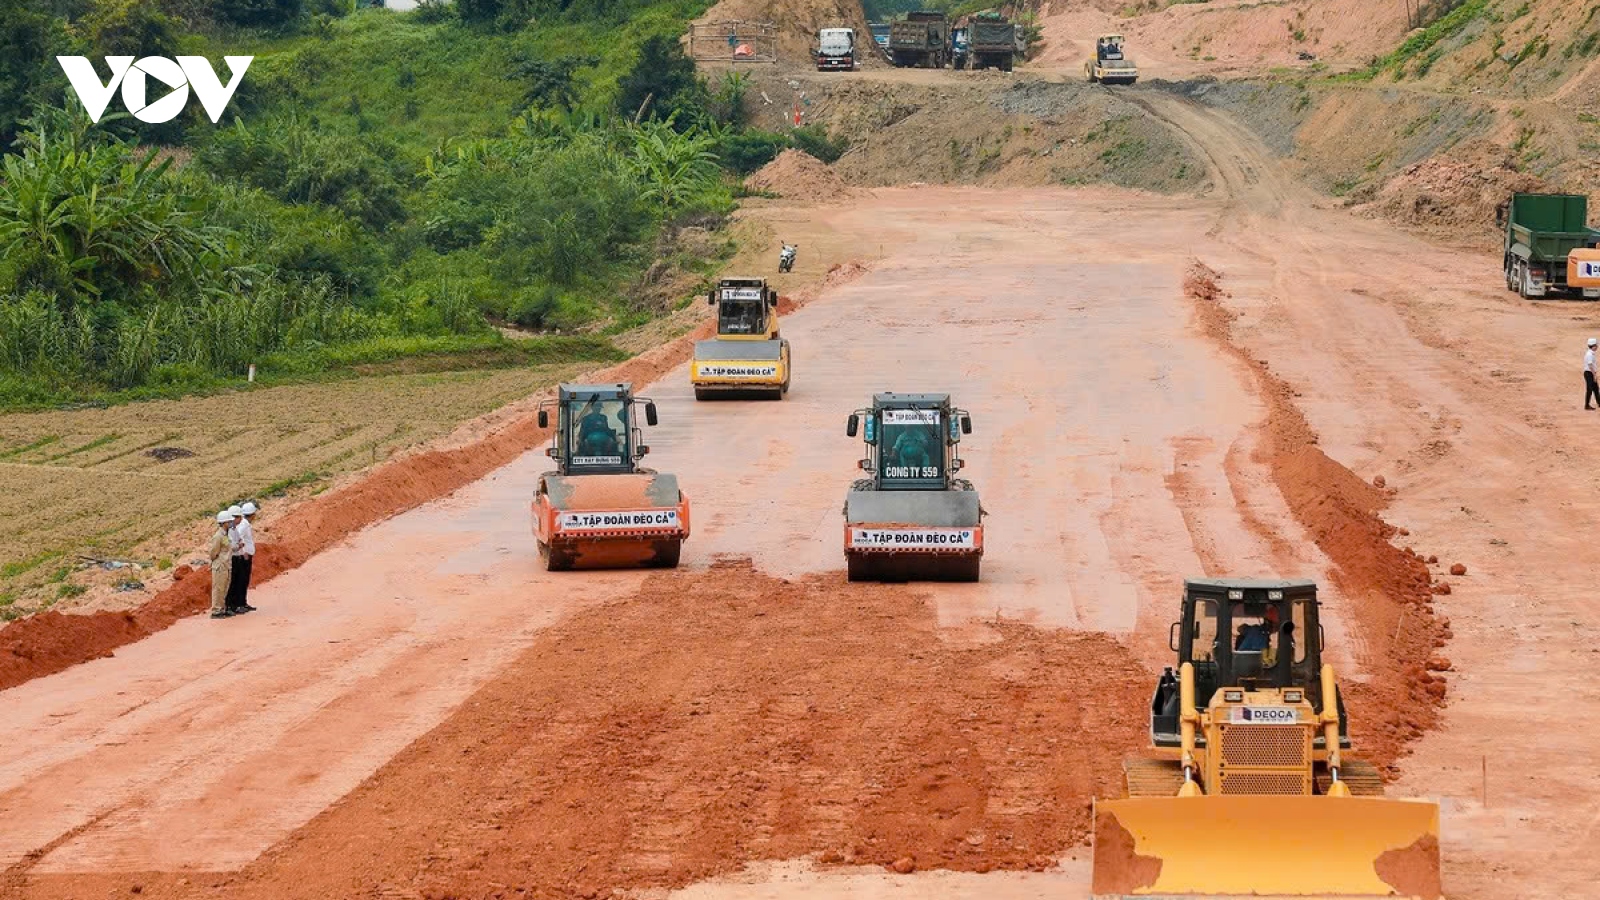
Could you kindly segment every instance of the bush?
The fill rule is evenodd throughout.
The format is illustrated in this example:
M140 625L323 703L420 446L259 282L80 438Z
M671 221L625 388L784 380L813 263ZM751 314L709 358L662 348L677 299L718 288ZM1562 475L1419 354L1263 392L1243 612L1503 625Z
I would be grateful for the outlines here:
M794 145L788 135L756 130L748 130L740 132L730 132L722 135L717 144L717 153L723 165L732 171L741 175L748 175L770 162L783 150Z
M295 203L317 203L335 207L375 231L382 231L405 218L395 150L371 139L329 133L292 116L249 128L237 118L232 128L218 130L198 155L201 163L215 174L237 178L283 200Z
M813 125L795 129L791 132L793 146L826 163L836 162L848 148L848 141L831 138L823 128Z
M216 12L223 21L240 26L279 29L284 29L296 24L304 13L303 0L223 0L216 4Z
M637 60L618 84L617 111L629 121L642 116L654 119L665 119L677 116L687 123L702 114L705 106L705 88L697 77L693 61L688 58L675 38L662 35L649 37L641 46Z

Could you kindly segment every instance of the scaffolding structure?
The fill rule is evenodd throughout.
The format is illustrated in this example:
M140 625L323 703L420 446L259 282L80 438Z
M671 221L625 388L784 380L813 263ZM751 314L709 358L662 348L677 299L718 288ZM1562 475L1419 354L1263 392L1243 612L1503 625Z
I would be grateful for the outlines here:
M688 38L688 53L693 60L707 62L756 63L777 63L776 28L775 24L739 21L722 21L691 24Z

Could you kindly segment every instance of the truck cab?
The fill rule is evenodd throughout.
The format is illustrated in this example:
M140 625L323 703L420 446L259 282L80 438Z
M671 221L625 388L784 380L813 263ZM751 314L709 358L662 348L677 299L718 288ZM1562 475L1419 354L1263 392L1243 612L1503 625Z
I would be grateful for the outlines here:
M856 69L854 30L850 28L834 27L820 29L818 33L818 48L816 60L818 71L851 70Z
M969 29L963 26L951 29L951 55L952 67L957 70L966 68L970 51Z

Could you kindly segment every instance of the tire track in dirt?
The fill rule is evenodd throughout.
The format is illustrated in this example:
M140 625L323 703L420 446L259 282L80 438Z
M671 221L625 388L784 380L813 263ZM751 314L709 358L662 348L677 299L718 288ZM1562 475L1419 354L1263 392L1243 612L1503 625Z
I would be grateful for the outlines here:
M847 584L836 574L786 581L761 574L743 559L700 572L663 573L646 580L637 595L584 611L551 628L437 728L413 743L355 790L235 875L34 875L13 882L19 898L61 898L130 890L182 900L223 893L236 898L607 896L616 888L670 888L739 870L748 862L813 856L824 864L911 865L965 871L1040 869L1087 838L1090 798L1118 792L1122 757L1143 744L1148 673L1124 645L1104 635L995 624L992 641L957 645L942 639L933 603L913 588Z
M1393 773L1394 763L1407 752L1406 745L1437 723L1446 683L1426 670L1424 663L1449 634L1433 617L1430 573L1421 558L1390 543L1399 530L1379 518L1388 498L1321 451L1315 431L1293 401L1294 389L1233 341L1232 314L1226 307L1219 274L1196 259L1183 283L1207 334L1242 363L1254 376L1268 411L1255 459L1266 466L1292 512L1336 567L1335 582L1352 606L1344 616L1362 636L1365 651L1357 656L1371 679L1363 684L1344 679L1340 685L1350 710L1351 730L1361 755Z

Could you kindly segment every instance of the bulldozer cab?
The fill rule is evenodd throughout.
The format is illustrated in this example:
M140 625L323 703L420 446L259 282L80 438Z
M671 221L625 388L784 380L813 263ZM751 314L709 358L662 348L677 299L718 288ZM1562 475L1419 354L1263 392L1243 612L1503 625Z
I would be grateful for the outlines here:
M860 461L861 468L870 473L875 490L946 490L963 464L956 451L962 435L971 433L971 417L966 411L952 408L948 394L913 394L879 393L874 396L872 407L853 412L847 421L846 436L855 437L859 430L867 448L867 458Z
M556 429L546 454L555 459L560 475L601 474L631 474L638 471L637 460L648 453L634 415L636 407L643 406L647 424L653 426L658 422L654 402L632 396L631 385L620 383L605 385L560 385L556 399L541 402L537 415L540 428L549 428L549 406L555 406L557 414Z
M708 296L708 303L717 309L717 335L719 339L765 340L777 336L776 320L777 291L767 286L764 278L724 278Z
M1187 579L1184 584L1181 618L1170 629L1169 646L1177 655L1177 665L1193 664L1197 707L1208 707L1217 689L1227 687L1252 691L1262 688L1298 689L1319 715L1323 696L1319 686L1322 661L1323 631L1319 621L1315 582L1298 580ZM1178 686L1172 668L1162 675L1152 700L1152 734L1157 746L1178 746ZM1349 746L1340 698L1341 743Z

